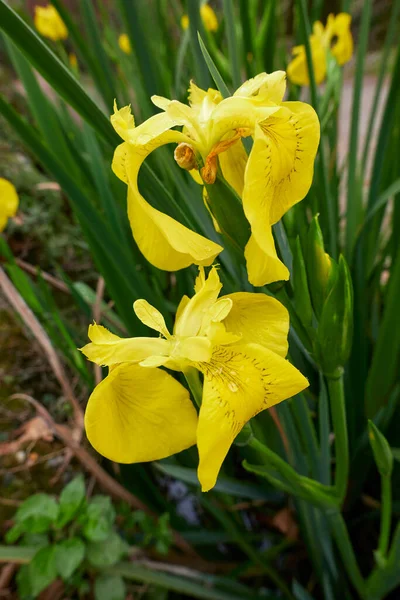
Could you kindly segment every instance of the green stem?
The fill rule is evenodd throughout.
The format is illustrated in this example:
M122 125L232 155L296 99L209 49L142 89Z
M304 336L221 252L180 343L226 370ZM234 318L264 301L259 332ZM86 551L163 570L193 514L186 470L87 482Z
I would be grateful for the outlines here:
M315 504L325 506L337 506L337 499L333 493L333 489L307 477L300 475L284 460L254 437L249 441L248 445L256 451L262 454L268 459L268 463L274 467L286 480L292 487L294 492L302 492L307 499Z
M186 380L197 406L200 408L202 401L202 396L203 390L198 371L193 367L189 367L183 372Z
M391 480L391 476L384 475L381 479L381 527L378 548L379 555L383 558L386 556L388 550L391 524L392 499Z
M337 378L327 377L327 381L331 410L335 440L336 469L335 478L335 486L336 493L341 503L343 503L346 494L349 472L349 453L348 440L347 423L343 382L343 375Z
M329 510L325 512L331 527L331 531L341 556L348 575L357 592L362 599L366 598L365 582L359 569L358 565L351 542L346 525L342 516L338 510Z

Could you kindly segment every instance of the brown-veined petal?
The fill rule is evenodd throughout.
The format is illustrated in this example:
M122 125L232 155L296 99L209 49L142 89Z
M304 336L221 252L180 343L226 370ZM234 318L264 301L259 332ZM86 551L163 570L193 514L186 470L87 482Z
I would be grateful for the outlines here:
M308 386L308 382L302 374L286 360L264 347L254 344L215 347L212 360L208 363L195 365L204 375L203 401L200 409L197 433L197 442L200 458L198 475L203 491L208 491L214 486L221 466L234 439L248 421L260 412L298 393Z
M221 298L220 301L229 298L232 302L232 307L223 322L228 332L241 335L241 344L256 343L269 349L283 357L287 355L288 347L289 315L287 309L277 300L263 293L237 292Z

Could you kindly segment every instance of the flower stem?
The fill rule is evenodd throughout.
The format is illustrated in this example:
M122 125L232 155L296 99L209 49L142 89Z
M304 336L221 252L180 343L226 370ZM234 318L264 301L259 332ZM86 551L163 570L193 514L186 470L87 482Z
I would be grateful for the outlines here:
M197 406L200 408L202 401L202 396L203 390L198 371L193 367L189 367L183 371L185 378L194 399Z
M379 555L383 558L385 557L388 549L390 533L391 523L392 498L391 481L391 475L384 475L381 479L381 527L378 548Z
M342 558L343 564L351 581L361 598L366 598L365 582L360 571L349 536L347 528L342 515L339 510L327 510L326 513L331 527L331 531Z
M325 507L329 506L333 507L337 507L337 499L333 493L333 489L307 477L300 475L283 459L254 437L248 443L249 446L266 457L269 465L273 466L284 478L291 486L291 493L302 495L306 499L316 505Z
M349 455L348 440L347 423L343 382L343 376L341 375L337 378L327 377L329 395L335 440L336 469L335 478L335 487L337 495L340 499L340 503L343 503L346 494L349 472Z

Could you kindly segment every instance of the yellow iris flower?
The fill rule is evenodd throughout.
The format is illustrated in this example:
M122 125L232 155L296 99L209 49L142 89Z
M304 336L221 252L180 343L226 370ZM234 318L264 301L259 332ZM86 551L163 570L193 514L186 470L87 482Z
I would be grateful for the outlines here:
M68 31L63 21L54 6L50 4L46 6L35 6L34 23L36 28L41 35L50 39L53 41L65 40L68 36Z
M218 298L222 286L215 266L206 277L201 266L193 298L183 297L178 308L173 333L168 332L163 316L143 299L134 303L135 314L143 323L161 334L159 338L145 337L122 339L97 324L89 326L90 343L81 350L90 361L110 367L109 374L93 391L86 408L85 425L89 441L103 455L118 462L129 463L162 459L197 443L199 454L198 477L204 492L214 487L222 463L232 443L245 424L258 413L295 394L309 385L300 372L286 360L289 320L287 311L278 301L264 294L236 293ZM187 390L161 367L184 372L193 367L202 373L204 378L202 402L198 416L192 404Z
M131 54L131 47L130 40L127 34L124 33L119 36L118 41L119 46L122 51L126 54Z
M19 199L15 188L13 184L4 178L0 178L0 233L4 230L7 224L9 218L15 216L18 209Z
M310 38L310 42L315 79L317 84L321 83L325 80L327 69L327 60L329 53L334 56L338 64L342 66L351 59L353 52L353 41L350 28L351 22L351 16L346 13L341 13L335 16L331 13L328 17L325 29L320 21L315 22L313 26L313 32ZM287 73L290 80L297 85L310 85L306 55L304 44L293 48L292 53L294 57L287 68Z
M214 32L218 30L218 20L216 15L213 9L207 4L202 4L200 8L200 15L204 26L207 31ZM183 30L187 30L189 26L189 18L186 14L181 17L181 26Z
M128 184L128 213L134 237L141 251L150 263L163 270L175 271L193 264L209 266L222 250L221 246L188 229L173 219L150 206L138 191L138 174L141 164L152 151L165 144L177 143L174 156L180 166L190 171L199 183L214 184L219 166L225 179L242 199L244 212L249 223L251 232L245 251L249 281L255 286L289 278L288 269L277 257L271 228L290 207L304 198L312 182L314 161L319 141L320 129L317 115L310 105L300 102L282 102L286 85L286 75L282 70L270 74L262 73L246 82L230 97L225 99L215 90L203 91L192 82L189 91L189 105L157 96L152 97L153 103L163 111L136 127L129 105L119 110L115 107L111 121L115 129L124 141L115 151L112 168L117 176ZM251 153L247 155L240 138L252 136L254 141ZM175 126L181 126L183 131L176 131Z

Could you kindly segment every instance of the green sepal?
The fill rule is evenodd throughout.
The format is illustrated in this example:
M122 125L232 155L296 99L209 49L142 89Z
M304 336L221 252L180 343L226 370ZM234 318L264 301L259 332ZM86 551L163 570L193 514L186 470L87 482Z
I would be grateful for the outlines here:
M388 477L391 475L393 467L393 455L390 447L385 437L371 420L368 420L368 434L369 440L373 453L375 462L378 470L381 476Z
M234 444L238 446L245 446L249 443L253 436L253 432L250 423L246 423L242 429L236 437L234 441Z
M343 256L340 256L337 280L324 304L318 327L316 341L314 345L315 356L325 375L333 377L338 376L342 371L351 351L353 328L353 292L351 276L346 262Z

